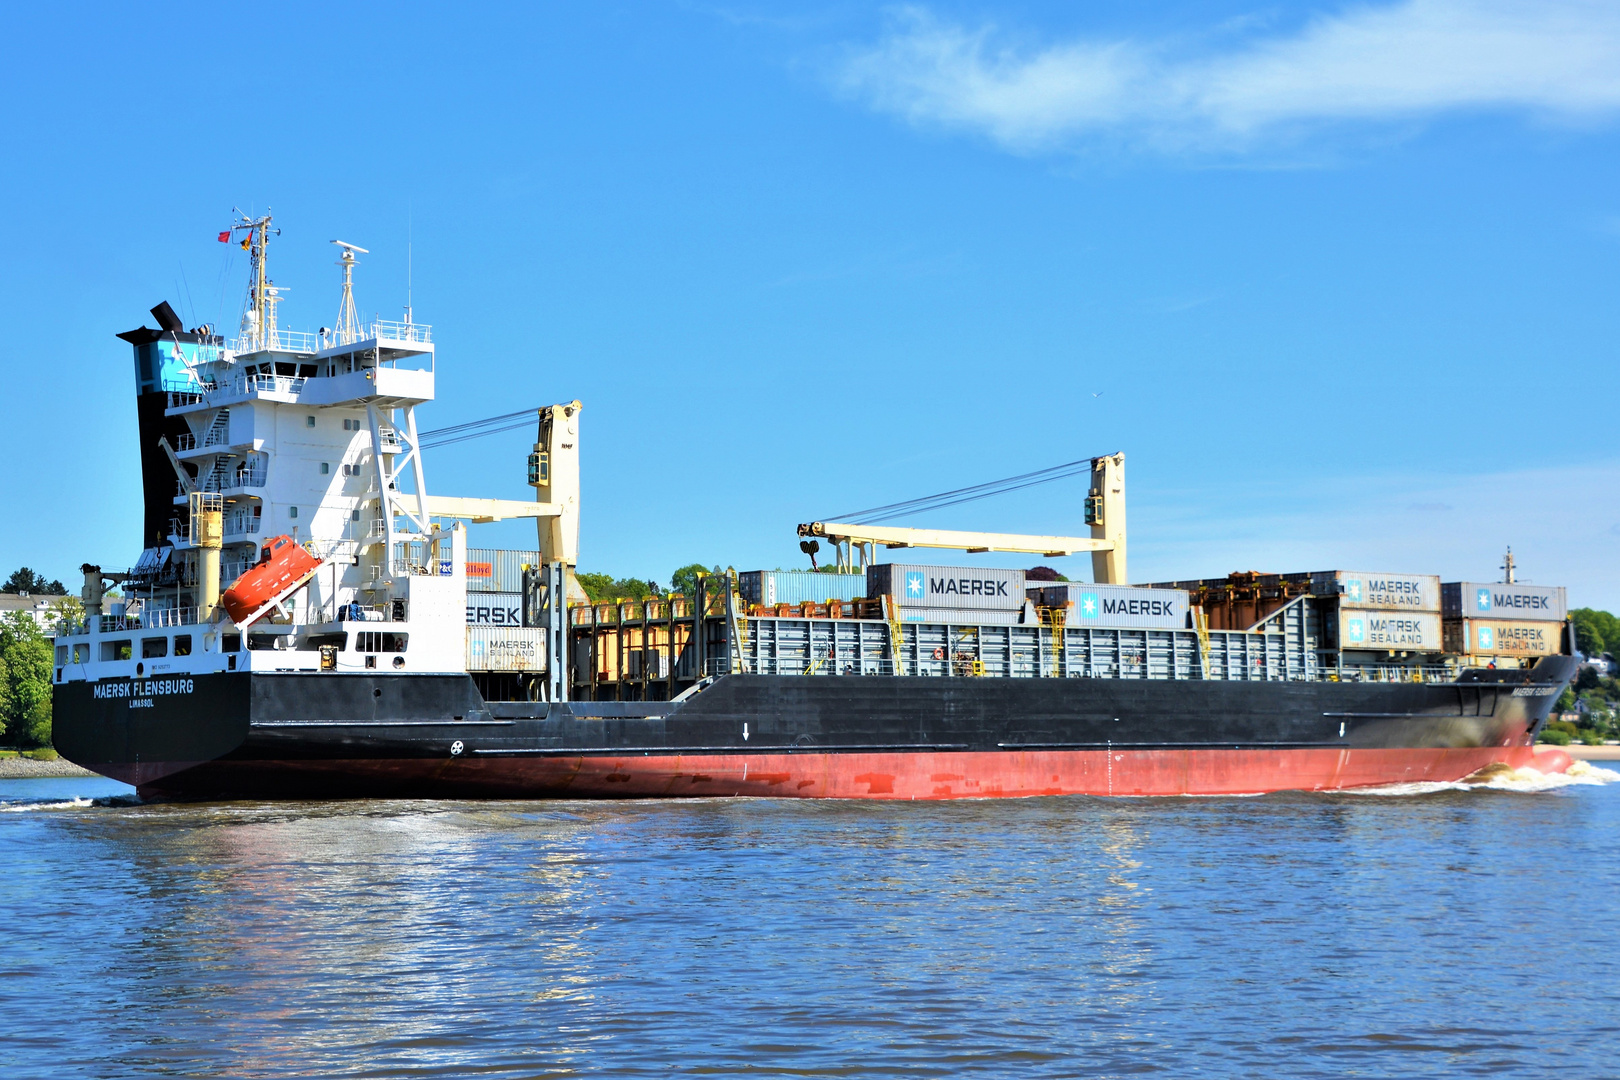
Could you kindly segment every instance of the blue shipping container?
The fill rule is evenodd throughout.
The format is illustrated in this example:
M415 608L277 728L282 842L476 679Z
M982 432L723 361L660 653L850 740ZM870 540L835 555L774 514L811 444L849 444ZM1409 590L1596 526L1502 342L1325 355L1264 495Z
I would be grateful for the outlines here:
M866 578L864 574L833 574L804 571L758 570L738 573L739 591L746 603L764 605L812 603L823 603L831 599L850 600L865 596Z

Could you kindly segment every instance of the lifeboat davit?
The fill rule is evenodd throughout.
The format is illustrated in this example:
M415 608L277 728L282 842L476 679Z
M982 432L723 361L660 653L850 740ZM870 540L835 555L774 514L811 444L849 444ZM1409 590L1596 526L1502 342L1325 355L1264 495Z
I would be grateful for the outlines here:
M308 552L291 537L283 535L272 538L266 542L260 562L241 575L234 584L221 595L220 602L233 622L243 625L269 605L294 591L312 577L322 562Z

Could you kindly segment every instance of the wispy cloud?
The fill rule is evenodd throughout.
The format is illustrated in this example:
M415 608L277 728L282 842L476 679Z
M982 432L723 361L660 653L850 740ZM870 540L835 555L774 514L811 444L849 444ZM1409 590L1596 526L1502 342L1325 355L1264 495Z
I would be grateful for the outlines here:
M1014 151L1036 152L1101 137L1170 150L1240 150L1336 124L1406 122L1463 110L1517 111L1564 122L1593 122L1620 114L1620 4L1608 0L1404 0L1342 7L1287 31L1221 26L1205 37L1152 40L1095 37L1043 42L1017 38L991 23L969 26L939 18L921 6L899 9L881 40L849 49L834 71L842 90L880 111L926 126L979 133Z

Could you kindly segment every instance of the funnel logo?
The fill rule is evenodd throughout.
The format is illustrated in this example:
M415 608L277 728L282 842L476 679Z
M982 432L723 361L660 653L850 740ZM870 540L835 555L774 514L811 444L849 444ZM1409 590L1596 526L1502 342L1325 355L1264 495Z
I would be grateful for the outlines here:
M1487 588L1476 589L1476 609L1479 611L1490 611L1492 607L1492 597L1491 590Z
M1095 619L1099 613L1099 606L1097 594L1088 592L1081 595L1078 607L1078 612L1082 618Z
M1494 629L1491 627L1478 627L1478 648L1483 651L1494 649Z
M1362 584L1360 579L1346 579L1345 587L1346 592L1352 602L1360 602L1362 599Z
M1347 641L1352 644L1359 644L1365 642L1366 628L1364 617L1354 617L1347 620ZM1359 582L1354 583L1359 591Z
M906 594L908 598L915 598L922 599L925 595L925 575L921 572L906 572Z

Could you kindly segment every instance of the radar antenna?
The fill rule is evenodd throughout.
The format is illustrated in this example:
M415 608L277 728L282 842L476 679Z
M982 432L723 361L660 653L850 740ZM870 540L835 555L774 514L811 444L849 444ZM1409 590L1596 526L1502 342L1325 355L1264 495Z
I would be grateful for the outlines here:
M339 313L334 332L337 344L348 345L360 340L362 333L352 294L352 272L356 263L355 252L369 254L367 249L339 240L332 240L331 243L343 248L339 264L343 270L342 294Z

